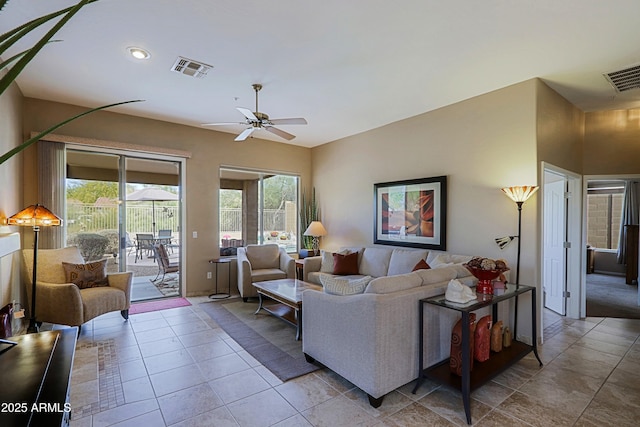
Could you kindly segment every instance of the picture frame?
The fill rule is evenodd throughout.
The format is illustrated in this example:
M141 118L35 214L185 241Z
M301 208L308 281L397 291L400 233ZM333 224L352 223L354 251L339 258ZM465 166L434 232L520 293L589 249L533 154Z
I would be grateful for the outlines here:
M374 184L374 244L401 246L446 251L447 176L434 177Z

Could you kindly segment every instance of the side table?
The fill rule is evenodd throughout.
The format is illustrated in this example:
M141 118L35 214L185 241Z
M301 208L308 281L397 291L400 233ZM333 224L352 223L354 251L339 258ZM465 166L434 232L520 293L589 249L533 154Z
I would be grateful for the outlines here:
M296 278L299 280L303 280L304 265L305 261L304 259L297 259L295 260L296 274Z
M507 284L503 292L498 295L489 295L479 294L477 299L465 304L451 302L446 300L444 295L419 300L419 366L418 379L413 391L414 395L425 378L447 385L459 390L462 394L467 423L471 425L470 402L470 393L499 374L531 352L533 352L541 367L543 365L537 352L536 287L514 284ZM498 353L491 353L489 360L482 362L475 361L473 371L470 370L470 351L469 314L484 307L492 306L492 314L493 322L497 322L497 303L515 298L517 306L518 295L531 292L531 309L532 337L534 344L530 345L516 340L517 334L517 324L514 324L512 345ZM432 305L461 312L462 318L462 376L457 376L449 371L449 358L425 369L423 365L424 361L424 309L426 305Z
M215 292L209 295L209 299L224 299L230 297L231 277L231 262L234 258L227 257L225 258L218 258L210 259L209 262L211 264L215 264L215 277L216 281L215 288ZM218 293L218 266L221 264L226 264L228 267L228 293Z

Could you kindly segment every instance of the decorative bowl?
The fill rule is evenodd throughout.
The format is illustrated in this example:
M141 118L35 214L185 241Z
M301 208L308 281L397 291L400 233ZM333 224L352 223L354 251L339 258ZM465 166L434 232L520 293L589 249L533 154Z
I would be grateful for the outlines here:
M470 266L466 264L463 264L472 274L474 276L478 279L478 283L476 287L476 292L484 294L493 294L493 280L497 279L501 274L509 270L510 269L502 269L486 270L479 268Z

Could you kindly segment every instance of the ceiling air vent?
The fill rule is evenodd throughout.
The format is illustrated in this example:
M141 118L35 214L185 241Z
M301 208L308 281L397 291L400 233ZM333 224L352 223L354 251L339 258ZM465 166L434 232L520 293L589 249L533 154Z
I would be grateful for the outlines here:
M604 74L607 79L618 92L623 92L631 89L640 88L640 63L639 65L635 65L622 70L612 72Z
M202 78L206 77L207 73L213 66L182 57L178 57L171 69L172 71L196 78Z

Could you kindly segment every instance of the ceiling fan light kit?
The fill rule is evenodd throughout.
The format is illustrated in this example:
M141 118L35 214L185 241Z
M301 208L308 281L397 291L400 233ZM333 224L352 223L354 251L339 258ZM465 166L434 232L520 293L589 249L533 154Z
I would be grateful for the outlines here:
M255 82L252 86L255 92L255 112L243 107L235 107L239 112L245 116L245 122L229 122L204 124L201 126L209 126L232 125L239 124L249 126L236 137L234 141L244 141L253 134L256 130L265 130L287 140L295 139L294 135L275 127L274 125L304 125L308 123L305 118L294 118L272 119L265 113L259 111L258 104L258 92L262 89L262 85Z

